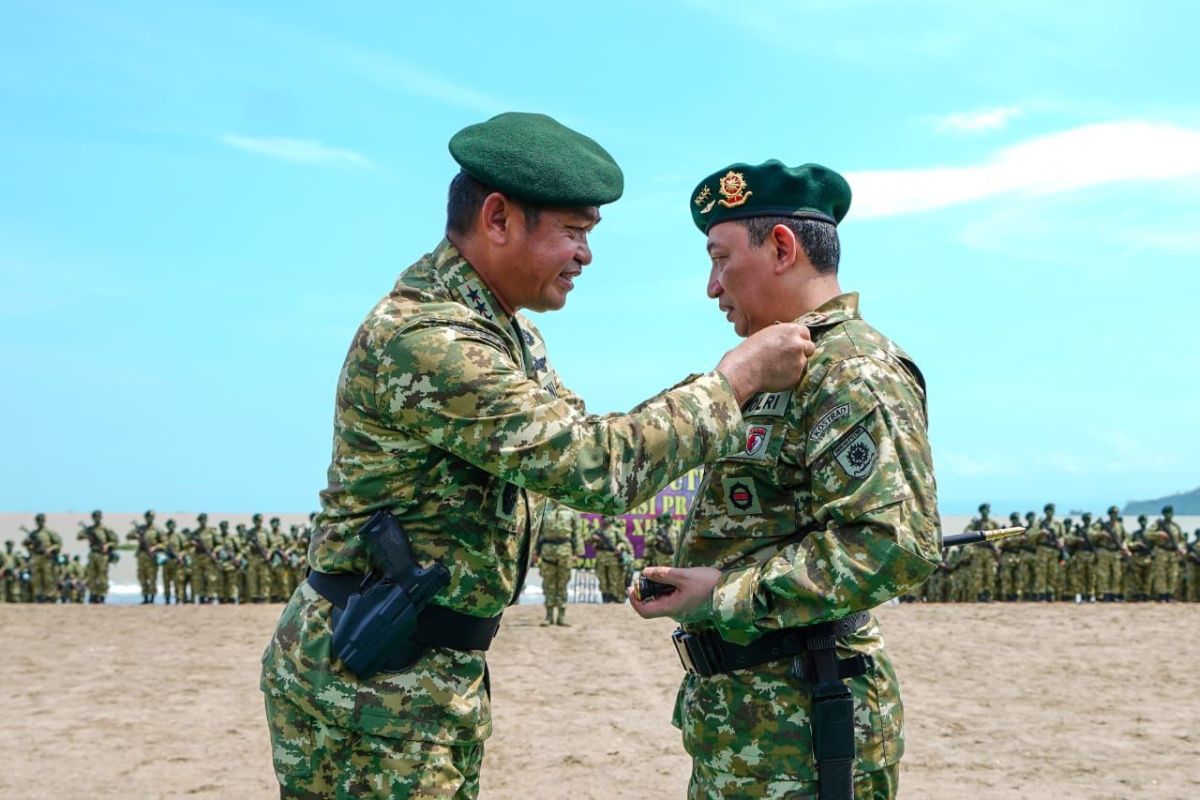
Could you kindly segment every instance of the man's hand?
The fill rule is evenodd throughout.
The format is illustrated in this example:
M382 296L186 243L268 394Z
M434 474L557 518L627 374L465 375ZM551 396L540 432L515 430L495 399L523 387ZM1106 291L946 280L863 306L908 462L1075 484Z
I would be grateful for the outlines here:
M667 567L647 567L642 574L647 578L676 587L675 591L652 598L645 602L637 600L631 587L627 591L633 609L641 616L648 619L668 616L682 623L705 618L712 593L721 576L721 571L710 567L679 568Z
M723 357L716 368L731 384L739 405L743 404L755 393L761 391L783 391L791 389L798 383L806 368L808 358L814 351L815 347L807 327L796 323L776 323L753 334Z

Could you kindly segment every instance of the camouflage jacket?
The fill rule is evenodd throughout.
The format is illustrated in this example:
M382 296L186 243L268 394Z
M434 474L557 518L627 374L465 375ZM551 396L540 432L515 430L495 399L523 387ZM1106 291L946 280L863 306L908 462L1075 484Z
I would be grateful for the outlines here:
M539 558L556 563L562 561L571 562L574 557L582 557L585 553L582 532L582 522L576 513L569 508L551 501L547 505L535 548Z
M367 317L353 339L338 382L332 462L309 552L310 567L323 572L366 572L370 563L358 528L378 509L391 509L403 526L418 562L440 561L452 578L434 601L460 612L485 617L498 614L519 596L545 494L582 510L613 514L635 507L687 470L739 448L743 421L729 384L717 372L694 376L623 415L589 416L582 401L562 385L550 364L539 332L524 317L509 315L457 249L446 240L409 268ZM262 689L283 694L310 713L333 724L383 735L443 743L482 741L491 732L483 653L432 648L410 669L359 681L330 655L329 605L304 583L284 611L264 658Z
M62 549L62 539L56 532L44 527L40 527L28 532L23 544L33 556L56 556Z
M116 533L110 528L101 524L91 524L80 530L76 537L77 540L87 540L89 545L89 553L98 555L111 552L119 543Z
M860 319L856 294L843 294L800 319L809 326L817 346L806 375L792 392L759 394L744 407L748 433L743 451L709 465L685 527L676 562L680 566L715 566L723 572L705 617L684 626L691 631L714 629L729 642L746 643L767 631L834 620L874 607L921 584L940 562L941 533L927 426L924 387L916 366L899 348ZM705 678L687 675L678 697L675 721L691 754L727 765L720 768L813 781L808 692L789 675L790 659ZM865 675L848 681L856 701L855 724L860 770L873 770L897 762L903 749L898 688L874 619L837 648L843 658L860 652L874 656L875 666Z

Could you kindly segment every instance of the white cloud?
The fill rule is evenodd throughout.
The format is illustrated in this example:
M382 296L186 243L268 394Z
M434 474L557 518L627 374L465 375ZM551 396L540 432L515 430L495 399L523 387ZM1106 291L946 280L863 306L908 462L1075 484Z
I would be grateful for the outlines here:
M1018 106L1008 106L967 112L961 112L951 113L934 119L934 127L941 132L950 132L973 133L994 130L1004 127L1009 121L1023 114L1023 109Z
M1051 194L1122 181L1150 181L1200 175L1200 131L1166 124L1137 121L1121 121L1088 125L1028 140L999 151L984 163L975 166L863 171L847 174L854 191L854 218L859 219L917 213L1009 193Z
M297 163L314 164L346 164L359 167L371 167L371 161L357 151L329 146L317 141L276 137L246 137L229 134L221 137L221 141L228 146L248 152Z

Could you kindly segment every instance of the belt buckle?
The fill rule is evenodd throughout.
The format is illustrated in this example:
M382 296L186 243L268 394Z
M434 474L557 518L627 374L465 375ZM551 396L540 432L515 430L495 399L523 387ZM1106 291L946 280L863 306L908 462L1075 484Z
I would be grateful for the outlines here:
M687 633L681 628L677 628L672 635L672 643L676 650L685 671L696 675L697 671L693 662L687 646L687 640L691 638L691 635Z

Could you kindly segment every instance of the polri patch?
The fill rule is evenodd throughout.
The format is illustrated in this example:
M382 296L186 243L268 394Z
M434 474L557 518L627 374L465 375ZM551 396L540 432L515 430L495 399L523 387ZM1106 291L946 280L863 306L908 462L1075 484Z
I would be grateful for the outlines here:
M726 508L730 515L762 514L756 485L754 479L749 477L735 476L722 478Z
M809 435L809 439L814 442L818 441L821 436L825 433L834 422L849 416L851 406L847 403L836 407L824 415L814 426Z
M848 476L855 478L863 478L870 474L874 469L877 462L878 450L875 442L865 428L858 426L834 449L835 460Z
M784 392L761 393L754 395L743 407L743 417L758 416L783 416L786 412L792 396L792 392L786 391Z

